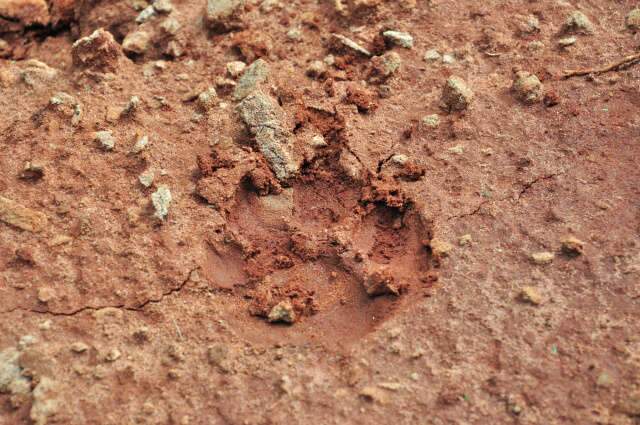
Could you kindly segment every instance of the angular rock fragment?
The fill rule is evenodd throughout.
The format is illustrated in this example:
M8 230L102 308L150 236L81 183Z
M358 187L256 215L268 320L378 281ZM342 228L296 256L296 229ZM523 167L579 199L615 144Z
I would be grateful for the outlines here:
M244 10L245 2L244 0L207 0L205 19L209 28L215 31L225 32L242 28L243 24L241 18L242 11Z
M467 109L470 105L474 97L474 93L468 86L465 81L458 77L452 76L447 81L443 90L441 100L442 100L443 108L450 112L453 111L461 111Z
M246 69L239 79L233 94L234 100L242 100L258 88L258 86L266 81L270 73L269 65L262 59L258 59L249 66Z
M39 232L43 230L47 223L46 215L38 211L33 210L23 206L10 199L0 196L0 220L6 223L24 230L32 232Z
M153 206L155 210L154 216L160 220L164 220L168 214L169 207L172 202L172 196L169 189L166 185L161 185L151 196Z
M543 86L537 76L525 71L521 71L516 74L512 88L517 98L524 103L531 104L541 101L543 97Z
M239 104L238 108L242 118L250 131L255 137L258 148L269 164L276 177L281 181L289 179L298 173L300 166L299 162L295 160L295 155L293 149L292 134L282 125L282 117L283 113L279 105L268 96L260 91L257 91L247 97Z
M349 38L339 34L332 34L332 43L334 47L338 49L345 48L352 51L363 55L369 57L373 54L368 50Z
M413 48L414 42L413 38L409 33L397 31L389 30L388 31L384 31L382 35L387 42L393 44L409 49Z
M278 322L290 324L294 323L296 320L296 314L292 304L289 300L284 300L275 305L270 311L268 315L268 321L272 323L276 323Z
M115 140L113 136L111 131L107 130L103 131L99 131L95 133L95 141L99 144L101 148L107 151L113 150L115 146Z
M118 66L118 62L123 56L121 47L115 40L111 33L102 29L97 29L89 36L81 38L75 41L72 46L72 58L74 66L81 69L90 69L97 72L115 72Z

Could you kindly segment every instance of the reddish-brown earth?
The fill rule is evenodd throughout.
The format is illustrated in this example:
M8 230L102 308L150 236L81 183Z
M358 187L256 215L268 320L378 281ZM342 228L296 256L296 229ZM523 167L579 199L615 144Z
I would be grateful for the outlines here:
M640 30L627 15L638 5L631 1L317 0L249 1L228 13L206 12L206 0L156 1L159 12L137 22L146 0L0 0L0 424L39 424L632 424L640 422ZM387 30L407 32L414 38L410 49L382 35ZM253 66L244 71L226 65L236 60Z

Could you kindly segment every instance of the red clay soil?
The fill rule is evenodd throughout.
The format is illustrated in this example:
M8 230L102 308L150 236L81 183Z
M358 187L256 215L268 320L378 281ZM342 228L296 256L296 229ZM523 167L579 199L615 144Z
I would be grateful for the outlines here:
M0 424L509 424L640 424L640 29L640 14L634 1L283 0L0 0Z

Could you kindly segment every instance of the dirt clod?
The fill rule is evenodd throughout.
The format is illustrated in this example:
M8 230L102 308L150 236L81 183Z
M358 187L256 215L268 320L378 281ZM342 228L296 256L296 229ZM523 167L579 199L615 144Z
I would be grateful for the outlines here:
M111 33L102 29L97 29L89 36L78 39L73 45L71 50L74 66L83 69L90 69L97 72L116 72L119 66L119 62L123 56L121 47L115 40Z

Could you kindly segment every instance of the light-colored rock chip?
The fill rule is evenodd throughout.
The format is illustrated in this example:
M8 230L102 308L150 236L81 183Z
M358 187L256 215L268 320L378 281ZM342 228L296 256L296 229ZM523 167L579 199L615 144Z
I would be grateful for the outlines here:
M413 48L414 43L414 39L409 33L397 31L389 30L383 32L383 37L389 42L402 47L409 49Z
M368 57L372 56L371 52L354 41L349 38L339 34L332 34L334 42L351 50L355 52L363 55Z
M95 133L95 140L97 141L101 148L107 151L113 150L115 146L115 140L113 136L111 131L107 130L103 131L99 131Z
M289 300L284 300L275 305L268 314L268 318L269 322L276 323L284 323L291 324L296 321L296 314L294 308Z
M265 158L278 179L283 180L289 179L298 173L300 165L295 159L293 148L292 135L282 124L283 112L278 104L268 96L260 91L256 91L244 99L238 106L240 114L250 131L255 137L258 148Z
M161 185L151 196L153 206L155 210L155 217L161 220L163 220L167 217L169 208L172 202L172 197L171 193L169 189L166 185Z

